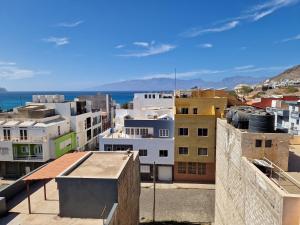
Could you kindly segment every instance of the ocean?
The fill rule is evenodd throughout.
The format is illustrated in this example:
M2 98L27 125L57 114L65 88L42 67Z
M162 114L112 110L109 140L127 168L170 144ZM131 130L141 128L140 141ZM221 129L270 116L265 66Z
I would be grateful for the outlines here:
M18 106L24 106L26 102L28 102L32 101L32 95L51 95L58 94L63 95L65 96L65 100L72 100L77 97L83 95L94 95L98 93L109 94L110 94L115 101L120 104L123 104L133 100L134 92L119 92L115 91L109 92L101 92L91 91L87 92L81 91L53 91L41 92L35 91L37 92L4 92L0 93L0 109L5 110L3 111L8 110Z

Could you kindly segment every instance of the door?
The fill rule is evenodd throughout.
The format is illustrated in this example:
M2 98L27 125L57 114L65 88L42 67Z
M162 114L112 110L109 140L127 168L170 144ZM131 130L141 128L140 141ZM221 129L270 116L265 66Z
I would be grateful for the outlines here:
M158 169L158 179L161 181L172 181L172 167L170 166L159 166Z

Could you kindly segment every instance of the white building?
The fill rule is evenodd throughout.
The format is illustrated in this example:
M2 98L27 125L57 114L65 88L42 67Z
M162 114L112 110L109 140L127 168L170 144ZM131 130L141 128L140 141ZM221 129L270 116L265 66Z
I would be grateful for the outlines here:
M76 132L77 140L77 150L94 150L98 145L98 134L102 132L102 115L103 115L101 111L92 110L91 101L85 100L81 101L77 99L73 101L64 101L64 96L52 96L35 95L32 102L27 103L27 105L45 105L49 109L54 109L56 114L60 115L65 118L69 119L71 124L71 130Z
M49 160L57 158L67 152L76 148L76 137L74 132L71 132L71 127L70 120L59 115L55 115L54 111L47 109L43 106L25 106L14 110L14 112L0 114L0 176L9 177L19 177L40 166Z
M138 150L141 164L141 178L144 180L148 180L153 178L153 166L155 162L156 174L156 179L163 181L169 181L173 180L174 150L174 131L173 98L172 94L156 93L139 93L134 95L133 105L133 109L116 109L116 128L105 131L101 134L99 140L100 146L100 150L106 151L129 150Z

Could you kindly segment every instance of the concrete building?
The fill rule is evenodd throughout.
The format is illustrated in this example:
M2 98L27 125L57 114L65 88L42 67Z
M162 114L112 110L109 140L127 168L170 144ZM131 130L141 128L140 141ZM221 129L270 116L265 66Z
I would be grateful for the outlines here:
M113 100L111 95L107 94L105 94L97 93L96 95L88 96L80 96L77 98L81 101L91 101L91 108L93 112L98 111L105 112L107 117L107 119L106 123L103 123L103 126L110 128L110 127L114 127L114 120L115 116L116 104Z
M216 182L215 225L229 225L233 224L246 225L298 225L300 220L300 185L299 181L291 176L288 171L289 149L289 134L281 133L262 133L252 132L246 129L238 129L234 127L225 120L218 119L217 126L216 169Z
M227 106L227 95L224 91L212 90L193 90L189 91L177 91L175 101L175 128L174 132L175 136L175 150L174 179L177 181L214 182L215 178L215 155L216 137L215 133L216 129L216 119L224 116L224 111Z
M48 109L54 110L56 114L68 119L71 125L71 130L76 133L77 149L80 150L94 150L98 144L98 134L102 132L102 122L103 112L100 111L100 109L96 110L92 108L92 102L87 100L81 101L77 99L73 101L65 101L63 95L33 95L33 101L25 104L29 106L44 105Z
M139 160L137 152L80 152L76 153L67 154L22 179L27 183L34 181L27 189L27 200L22 191L14 194L12 198L7 198L7 214L1 218L0 223L9 224L28 224L32 225L63 224L78 224L123 225L139 225L139 202L140 190L139 167ZM8 197L6 190L0 190L0 196ZM13 184L5 188L14 192ZM46 184L47 188L44 187L39 183ZM16 201L16 199L21 199L21 201ZM46 179L47 183L42 182Z
M99 139L100 145L99 149L105 151L128 150L138 150L141 163L141 178L144 180L149 180L153 178L153 165L156 164L156 179L163 181L169 181L173 180L174 150L174 131L173 108L173 98L171 94L157 93L139 93L134 95L133 105L134 105L133 109L118 109L116 112L116 127L100 134Z
M54 110L48 109L43 105L36 106L31 105L17 108L12 112L0 114L0 177L7 177L14 178L22 176L52 159L57 158L66 153L76 148L76 134L71 131L71 123L69 119L55 114Z

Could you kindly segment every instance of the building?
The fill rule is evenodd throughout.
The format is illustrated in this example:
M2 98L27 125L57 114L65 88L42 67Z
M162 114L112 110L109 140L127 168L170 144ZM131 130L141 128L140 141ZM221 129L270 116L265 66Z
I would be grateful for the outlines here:
M48 109L42 105L36 106L31 105L17 108L12 112L4 113L0 113L0 177L7 177L14 178L22 176L45 163L62 155L76 148L76 134L71 131L71 123L69 119L56 114L53 109Z
M162 181L169 181L173 180L174 150L174 129L173 108L172 104L173 100L172 95L161 93L139 93L134 95L133 109L121 109L116 111L116 127L100 134L99 139L100 146L99 149L105 151L134 150L138 150L141 164L141 178L144 180L151 180L153 177L153 167L155 162L156 174L156 179Z
M215 133L216 129L216 119L224 116L224 111L227 106L227 95L224 91L216 90L193 90L189 91L177 91L175 101L175 128L174 132L175 140L175 150L174 179L177 181L214 182L215 178L215 155L216 137Z
M8 204L6 210L9 212L2 218L0 223L9 224L28 224L35 225L58 224L70 224L131 225L139 225L139 202L140 190L139 167L138 152L78 152L65 155L31 174L22 178L22 182L27 184L27 197L25 192L19 191L12 196L4 189L10 189L10 192L15 192L16 188L12 185L21 186L17 183L13 184L0 191L0 196L4 196ZM3 212L3 208L1 208L0 213ZM21 199L21 201L16 201L16 199Z
M86 96L80 96L77 98L81 101L91 101L91 108L93 112L98 111L100 110L101 112L106 113L107 119L106 123L103 123L103 126L108 127L106 128L114 127L114 120L115 116L116 104L113 100L111 95L107 94L105 94L98 93L95 95L89 96L85 95Z
M80 150L94 150L98 144L98 134L102 132L102 118L103 116L107 117L99 110L101 109L96 110L92 108L92 102L88 100L82 100L76 99L73 101L65 101L63 95L33 95L33 101L25 104L29 106L44 105L47 109L51 109L55 111L55 114L59 115L70 120L71 130L76 133L77 149Z
M300 188L299 177L293 176L288 172L289 168L288 162L289 158L289 134L272 132L262 133L258 130L255 132L251 130L249 124L249 129L239 129L234 127L225 120L218 119L217 126L216 169L215 225L229 225L233 224L246 225L298 225L300 220Z

